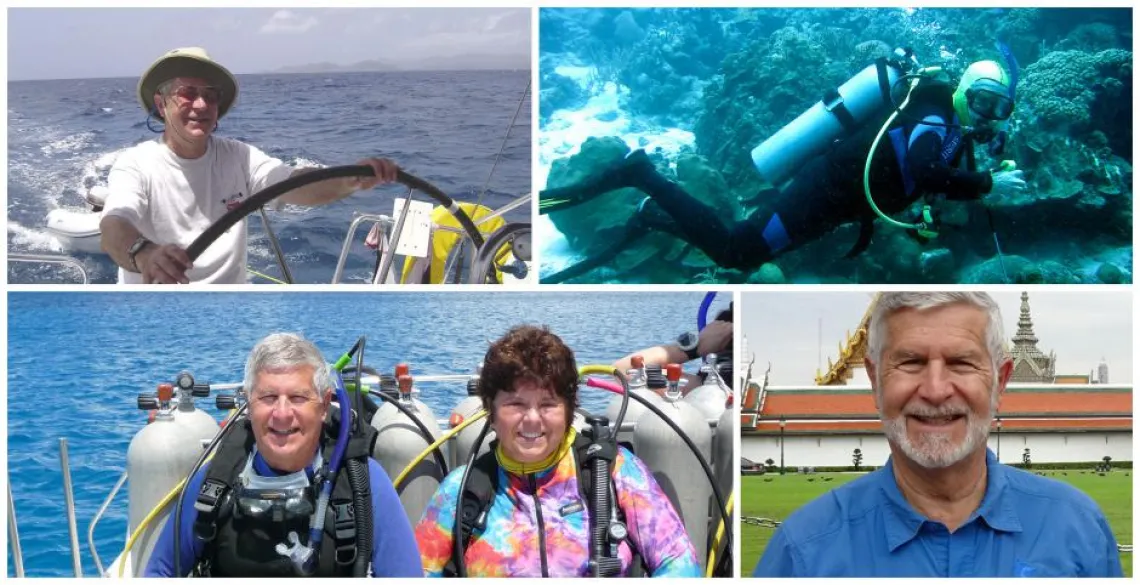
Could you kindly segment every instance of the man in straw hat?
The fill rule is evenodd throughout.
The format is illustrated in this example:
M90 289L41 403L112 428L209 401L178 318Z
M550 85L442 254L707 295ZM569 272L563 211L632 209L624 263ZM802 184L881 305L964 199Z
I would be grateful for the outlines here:
M102 247L119 266L119 283L246 283L247 231L244 221L222 235L192 263L184 249L210 225L250 195L309 169L292 167L250 145L231 139L212 136L217 124L235 103L239 89L235 78L226 68L211 59L203 48L193 47L172 50L153 62L138 83L138 97L145 111L165 123L161 138L140 144L121 153L108 175L109 193L101 219ZM397 165L389 159L369 158L357 163L374 168L374 177L326 180L287 192L278 202L311 206L327 204L359 191L396 180Z

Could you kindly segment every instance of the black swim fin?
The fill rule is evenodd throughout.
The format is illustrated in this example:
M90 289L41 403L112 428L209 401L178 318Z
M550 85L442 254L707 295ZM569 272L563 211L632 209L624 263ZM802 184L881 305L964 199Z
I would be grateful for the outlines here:
M853 259L867 249L871 242L874 230L874 217L864 215L861 219L860 230L858 239L847 254L843 257L846 259Z
M643 172L657 172L644 150L639 149L611 165L601 172L575 184L543 190L539 194L539 210L541 214L562 210L585 203L601 195L619 189L632 187L639 184L638 177Z

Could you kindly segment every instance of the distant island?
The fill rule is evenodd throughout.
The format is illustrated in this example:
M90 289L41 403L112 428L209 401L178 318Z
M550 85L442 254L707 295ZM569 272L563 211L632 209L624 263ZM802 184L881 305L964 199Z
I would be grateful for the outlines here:
M330 73L420 71L475 70L529 70L531 66L529 55L508 55L470 54L445 57L420 58L411 60L397 61L375 59L362 61L347 65L325 62L281 67L264 73Z

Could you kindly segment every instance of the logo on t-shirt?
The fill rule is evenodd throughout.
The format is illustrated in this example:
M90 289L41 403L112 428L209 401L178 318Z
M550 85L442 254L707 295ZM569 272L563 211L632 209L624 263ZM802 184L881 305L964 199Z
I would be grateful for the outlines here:
M244 197L244 195L240 192L227 198L223 198L222 202L226 207L229 212L239 207Z

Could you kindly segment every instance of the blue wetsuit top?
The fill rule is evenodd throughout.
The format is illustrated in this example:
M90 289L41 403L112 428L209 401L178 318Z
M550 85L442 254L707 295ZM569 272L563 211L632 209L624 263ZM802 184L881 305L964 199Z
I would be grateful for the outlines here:
M368 459L374 525L372 567L373 577L423 577L423 571L418 548L412 529L394 487L382 467L374 459ZM195 537L193 529L197 514L194 504L206 474L207 463L190 480L183 496L180 544L181 552L180 564L184 572L188 575L205 549L203 542ZM174 518L172 514L157 541L144 573L145 577L174 577ZM258 474L265 476L274 473L266 465L255 462L254 468Z

